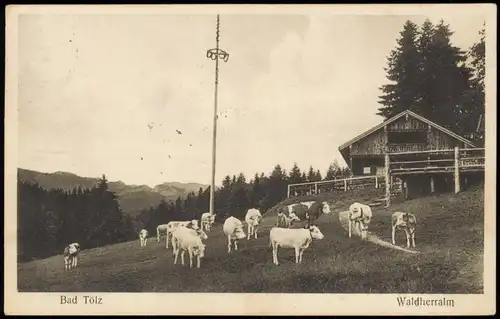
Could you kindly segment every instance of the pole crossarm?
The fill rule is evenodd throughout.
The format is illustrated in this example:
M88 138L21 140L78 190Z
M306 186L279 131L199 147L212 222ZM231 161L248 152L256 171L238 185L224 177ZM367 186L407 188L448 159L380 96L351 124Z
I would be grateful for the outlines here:
M213 48L215 49L211 49L207 50L207 58L209 58L213 60L215 60L218 58L226 62L228 61L229 55L226 51L222 50L223 49Z

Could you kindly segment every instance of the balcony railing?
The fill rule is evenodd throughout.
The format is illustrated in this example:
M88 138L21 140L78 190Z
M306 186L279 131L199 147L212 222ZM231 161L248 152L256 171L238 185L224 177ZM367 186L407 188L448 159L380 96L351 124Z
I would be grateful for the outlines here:
M402 152L408 152L421 151L426 150L426 146L428 146L424 143L406 143L402 144L388 144L387 146L387 150L389 153Z

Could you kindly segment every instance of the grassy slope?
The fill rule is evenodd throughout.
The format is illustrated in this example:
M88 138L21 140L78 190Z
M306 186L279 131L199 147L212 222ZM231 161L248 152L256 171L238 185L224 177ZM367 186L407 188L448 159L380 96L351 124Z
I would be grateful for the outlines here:
M201 269L191 269L178 265L174 267L170 248L167 252L164 241L149 240L147 248L140 249L139 240L100 248L82 251L79 268L64 274L62 256L56 256L19 265L18 279L20 291L57 291L116 292L120 291L135 292L292 292L311 293L315 292L344 293L482 293L484 192L482 187L455 195L449 194L412 200L392 205L389 210L377 207L373 209L374 215L370 230L383 239L390 240L390 214L397 210L405 210L415 213L419 222L416 239L418 248L423 254L415 255L382 247L356 238L348 239L339 222L337 212L319 219L320 228L326 237L322 241L314 242L304 254L303 264L294 265L294 252L290 249L278 251L280 266L273 266L267 233L275 219L272 208L266 215L263 224L261 238L249 242L245 240L241 242L239 251L228 256L220 224L209 234L208 245ZM345 210L353 200L346 192L329 199L335 206L335 212ZM379 196L365 191L357 195L354 200L362 201ZM405 243L404 234L397 234L397 244Z

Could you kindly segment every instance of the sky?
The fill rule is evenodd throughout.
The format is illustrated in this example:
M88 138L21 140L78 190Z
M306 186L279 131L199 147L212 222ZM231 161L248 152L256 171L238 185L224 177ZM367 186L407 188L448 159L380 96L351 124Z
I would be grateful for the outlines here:
M82 176L98 177L105 173L108 180L150 186L172 181L210 184L215 62L206 57L206 50L215 47L215 15L131 14L112 15L80 14L27 14L19 16L18 25L18 149L19 167L45 172L66 171ZM485 18L479 15L455 14L450 10L448 15L409 16L395 15L221 15L220 47L229 53L229 61L220 63L218 101L216 184L220 184L225 175L244 173L248 180L257 172L270 173L277 163L288 170L296 163L304 171L311 165L325 174L329 164L336 159L342 165L346 165L337 149L340 145L382 121L377 115L379 87L386 83L384 66L406 19L420 24L427 18L437 24L442 17L455 33L452 37L453 44L466 49L479 39L478 33Z

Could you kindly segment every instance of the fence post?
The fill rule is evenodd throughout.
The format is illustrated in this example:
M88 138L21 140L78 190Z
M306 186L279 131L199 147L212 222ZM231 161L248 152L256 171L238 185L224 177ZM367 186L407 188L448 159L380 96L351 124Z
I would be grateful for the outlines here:
M317 182L314 184L315 188L315 194L318 194L318 183Z
M387 152L385 155L385 177L386 201L386 207L389 207L390 205L390 196L391 198L390 189L391 185L390 180L391 179L390 172L390 167L389 156Z
M375 176L375 188L378 189L378 176Z
M344 179L344 191L347 191L347 179Z
M461 192L460 191L460 182L459 163L459 148L457 147L455 147L454 154L454 162L455 170L454 174L455 186L455 193Z
M290 196L290 185L291 184L287 185L287 198L291 197Z

